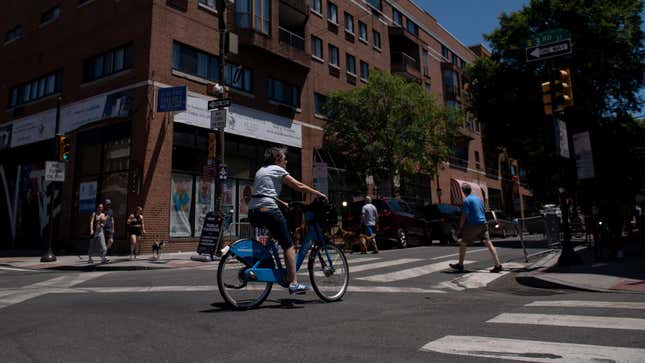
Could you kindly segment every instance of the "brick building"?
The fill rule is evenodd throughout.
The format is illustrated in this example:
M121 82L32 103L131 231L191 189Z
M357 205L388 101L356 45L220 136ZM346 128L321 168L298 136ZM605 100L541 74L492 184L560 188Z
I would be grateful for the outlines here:
M0 190L0 250L42 249L48 218L48 204L53 199L55 248L61 252L86 249L90 214L99 201L111 197L115 208L117 246L125 249L125 217L138 205L143 205L148 233L144 239L144 250L154 239L168 240L171 250L192 250L200 233L203 216L213 203L213 183L203 176L208 154L210 117L206 106L212 85L219 82L219 38L215 0L152 0L118 1L94 0L30 1L8 0L0 19L7 28L0 52ZM239 36L239 52L226 55L225 82L233 102L226 126L225 160L230 174L224 186L224 205L235 212L234 233L239 234L244 223L252 178L266 146L280 144L289 146L289 171L309 184L313 181L312 167L322 143L324 120L319 108L330 91L358 86L368 81L370 69L386 70L420 83L441 102L460 108L463 95L463 67L485 52L484 47L466 47L439 25L433 17L410 1L368 0L237 0L226 12L227 29ZM477 120L467 120L454 156L435 179L419 176L414 197L417 202L458 202L459 196L449 192L458 180L477 183L491 206L502 207L504 180L510 181L511 161L502 161L496 148L484 148ZM45 160L55 160L56 131L72 139L72 158L66 164L66 178L61 190L44 180ZM158 88L188 86L187 111L174 113L156 112Z

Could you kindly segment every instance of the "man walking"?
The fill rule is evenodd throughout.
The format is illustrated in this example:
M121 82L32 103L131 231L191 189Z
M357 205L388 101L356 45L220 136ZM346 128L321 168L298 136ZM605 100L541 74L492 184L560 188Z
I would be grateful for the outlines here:
M463 272L464 268L463 264L465 256L467 244L474 242L478 240L483 240L494 260L495 264L494 268L489 271L496 274L502 270L502 266L500 262L495 248L493 245L489 235L488 225L486 220L483 203L480 198L471 194L472 190L468 183L462 183L462 190L467 197L464 199L461 219L460 222L460 229L462 237L459 248L459 261L455 264L449 264L449 266L459 272Z
M362 223L365 227L365 235L367 240L369 240L374 249L372 253L376 254L379 253L378 247L376 241L376 226L378 222L378 213L376 207L371 203L372 201L370 196L365 196L365 204L362 208ZM363 246L362 253L366 253L368 248L364 238L361 242Z

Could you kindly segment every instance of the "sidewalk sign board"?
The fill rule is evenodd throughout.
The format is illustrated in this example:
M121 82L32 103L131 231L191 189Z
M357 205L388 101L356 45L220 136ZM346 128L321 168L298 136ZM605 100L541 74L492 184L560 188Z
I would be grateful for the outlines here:
M221 244L223 233L222 225L223 219L212 212L208 212L205 217L204 222L197 249L197 253L207 253L211 255L214 255Z
M187 86L179 86L177 87L158 88L157 97L157 112L169 112L186 111L187 97Z
M65 178L65 163L57 161L46 161L45 180L46 181L60 182L64 182Z

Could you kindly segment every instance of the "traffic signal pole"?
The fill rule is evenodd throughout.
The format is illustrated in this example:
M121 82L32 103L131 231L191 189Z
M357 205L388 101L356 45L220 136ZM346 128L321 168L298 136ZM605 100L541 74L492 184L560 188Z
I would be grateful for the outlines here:
M54 235L53 220L53 208L55 192L58 186L58 182L51 181L52 186L51 190L51 194L48 206L48 246L46 251L41 257L41 262L52 262L57 260L56 256L54 255L52 247ZM61 102L62 96L57 96L57 103L55 125L55 150L54 154L55 156L54 160L58 160L60 153L60 144L59 140Z
M226 36L226 0L217 0L218 21L219 39L219 81L222 88L221 98L226 98L225 75L225 58ZM221 203L223 191L223 184L219 174L220 167L224 162L224 147L225 137L223 128L215 129L216 139L216 158L215 193L214 211L220 218Z

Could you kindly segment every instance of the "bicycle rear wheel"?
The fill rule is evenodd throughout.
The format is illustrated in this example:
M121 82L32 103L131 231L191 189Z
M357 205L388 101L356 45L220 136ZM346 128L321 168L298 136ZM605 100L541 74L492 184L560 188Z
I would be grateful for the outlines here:
M221 257L218 269L217 277L217 281L220 293L226 302L233 308L243 310L252 308L257 306L266 300L272 288L273 283L267 282L259 282L248 280L244 275L244 271L250 266L232 253L230 252Z
M323 300L327 302L332 302L340 300L346 292L349 281L349 270L347 260L344 253L339 248L332 244L328 244L326 248L318 247L314 248L310 253L308 264L309 277L313 288L317 295Z

